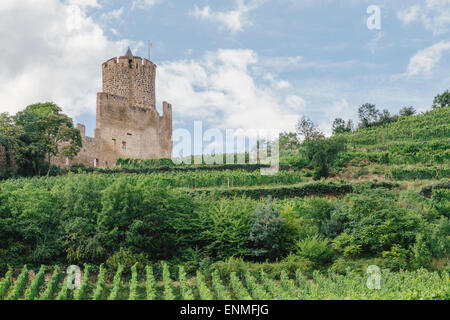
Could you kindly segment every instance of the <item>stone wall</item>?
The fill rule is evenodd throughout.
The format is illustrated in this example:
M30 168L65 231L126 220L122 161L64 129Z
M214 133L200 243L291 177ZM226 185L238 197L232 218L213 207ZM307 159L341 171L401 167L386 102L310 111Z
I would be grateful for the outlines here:
M131 63L127 57L120 57L119 59L115 58L111 59L103 64L103 92L127 98L130 104L130 105L144 107L155 107L155 85L156 65L149 61L149 60L138 57L134 57Z
M118 158L138 158L142 159L157 158L170 158L172 151L172 106L166 102L163 102L163 113L161 117L155 107L155 80L156 66L148 60L135 57L130 61L128 57L112 58L102 65L103 73L103 92L97 93L96 127L94 137L85 136L85 126L78 124L77 127L81 132L83 146L80 152L74 159L70 160L64 157L53 158L52 163L63 167L68 167L74 163L80 163L91 166L105 167L114 166Z

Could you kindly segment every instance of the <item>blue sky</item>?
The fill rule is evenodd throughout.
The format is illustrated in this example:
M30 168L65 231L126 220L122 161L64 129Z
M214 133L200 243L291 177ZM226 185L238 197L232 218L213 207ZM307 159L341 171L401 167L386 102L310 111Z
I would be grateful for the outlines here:
M87 132L92 135L95 127L95 93L101 90L101 63L112 57L122 55L129 45L136 55L147 57L147 40L153 43L151 58L157 65L157 91L158 109L164 99L173 104L175 128L192 128L194 120L203 120L205 128L276 128L293 131L297 119L303 115L308 116L329 134L333 118L339 117L356 119L358 106L369 101L396 114L401 107L410 105L421 111L429 110L435 95L449 88L450 78L450 0L384 1L344 0L232 0L228 1L186 0L146 0L128 1L106 0L20 0L2 0L0 7L0 36L8 46L0 54L3 62L16 61L0 70L0 111L13 113L31 103L49 100L56 102L77 121L87 124ZM381 11L381 29L369 30L367 26L367 7L377 5Z

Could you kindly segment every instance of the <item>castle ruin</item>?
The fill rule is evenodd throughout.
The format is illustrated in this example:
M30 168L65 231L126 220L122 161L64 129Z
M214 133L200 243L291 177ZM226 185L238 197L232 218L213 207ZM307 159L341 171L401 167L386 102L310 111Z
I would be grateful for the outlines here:
M81 134L83 146L77 156L72 159L61 157L55 158L51 163L64 167L68 167L72 164L79 163L90 166L101 167L114 166L118 158L137 158L141 159L158 158L170 158L172 151L172 106L164 101L161 117L156 109L155 88L156 65L149 60L134 56L129 48L125 56L113 58L102 64L103 92L97 93L96 126L94 137L87 137L85 131L85 126L81 124L76 124Z

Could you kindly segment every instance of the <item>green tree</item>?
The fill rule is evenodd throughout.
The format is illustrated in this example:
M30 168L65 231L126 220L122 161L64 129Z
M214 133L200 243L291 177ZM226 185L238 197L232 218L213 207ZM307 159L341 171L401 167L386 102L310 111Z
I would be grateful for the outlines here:
M298 150L300 144L297 137L296 133L290 132L283 132L281 133L280 134L279 141L279 145L280 151L289 150Z
M352 132L353 123L350 119L347 123L341 118L336 118L333 123L332 127L333 133L333 135L335 135L348 132Z
M445 107L450 106L450 91L448 90L447 90L441 94L438 94L434 99L432 108Z
M281 239L281 231L283 223L281 218L279 209L275 207L271 197L270 196L265 204L260 203L256 209L251 215L252 219L252 228L250 234L249 239L252 244L254 256L272 259L276 258L279 255Z
M358 108L358 113L360 121L359 126L361 128L365 128L379 120L380 114L379 110L378 109L377 110L375 105L369 103L365 103Z
M33 174L40 174L45 160L49 161L47 175L50 173L50 167L51 157L61 155L72 159L79 151L82 145L80 131L74 128L72 120L66 115L61 113L61 108L52 103L38 103L26 107L25 110L18 112L14 117L15 123L22 131L20 138L22 147L22 151L18 158L18 162L24 167L24 171L29 171L31 165L31 170Z
M19 153L19 139L18 139L20 132L14 124L13 119L6 113L2 113L0 116L0 149L3 149L4 155L5 168L0 173L0 177L7 177L11 176L14 172L14 168L12 167L12 163L13 155Z
M378 120L376 124L383 124L391 122L392 118L391 114L390 114L389 110L385 109L383 109L383 111L379 113L379 115Z
M334 162L337 157L339 153L345 150L345 139L342 137L336 137L326 138L322 136L318 135L319 136L309 139L305 140L302 145L302 152L305 157L309 160L310 164L314 167L315 171L314 178L319 179L323 177L325 178L329 176L329 172L330 168Z
M319 131L317 127L312 121L312 120L306 117L303 117L297 122L296 127L296 132L299 137L303 137L305 141L306 140L324 136L322 132Z
M407 106L409 107L404 107L400 110L399 115L402 116L406 117L407 116L411 116L415 114L416 114L416 110L411 106Z

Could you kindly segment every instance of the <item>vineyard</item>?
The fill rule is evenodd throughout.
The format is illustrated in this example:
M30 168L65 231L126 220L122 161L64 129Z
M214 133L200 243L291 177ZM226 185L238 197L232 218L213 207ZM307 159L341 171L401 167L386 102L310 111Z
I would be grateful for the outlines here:
M350 273L346 275L314 273L311 279L304 276L299 269L291 278L284 269L278 278L270 277L262 270L258 274L246 270L241 277L234 272L222 277L217 270L205 272L198 271L192 276L188 276L183 266L176 267L171 274L167 264L163 263L154 268L163 274L156 278L153 266L145 266L145 272L138 273L135 265L128 271L121 266L114 272L108 275L102 265L97 275L90 273L90 267L86 266L79 276L79 285L70 289L71 280L78 276L74 273L70 275L62 273L59 267L47 268L43 266L30 278L27 266L23 268L14 280L11 269L0 282L0 299L11 300L143 300L251 300L269 300L366 299L370 300L383 299L394 300L424 299L450 300L450 281L449 274L445 272L440 274L423 270L393 273L386 270L380 271L379 289L370 286L370 278L356 273Z
M448 106L415 116L401 118L396 122L343 134L347 139L344 151L335 159L327 179L314 179L314 168L299 150L281 150L280 171L271 175L262 174L262 164L208 165L176 165L169 159L147 160L121 159L115 168L94 168L78 165L41 177L11 178L0 181L0 278L0 299L11 300L212 300L367 299L449 299L450 243L450 170ZM368 288L368 266L380 267L379 289ZM70 265L82 266L81 273L67 273L65 268ZM79 279L76 289L72 287L74 277Z

